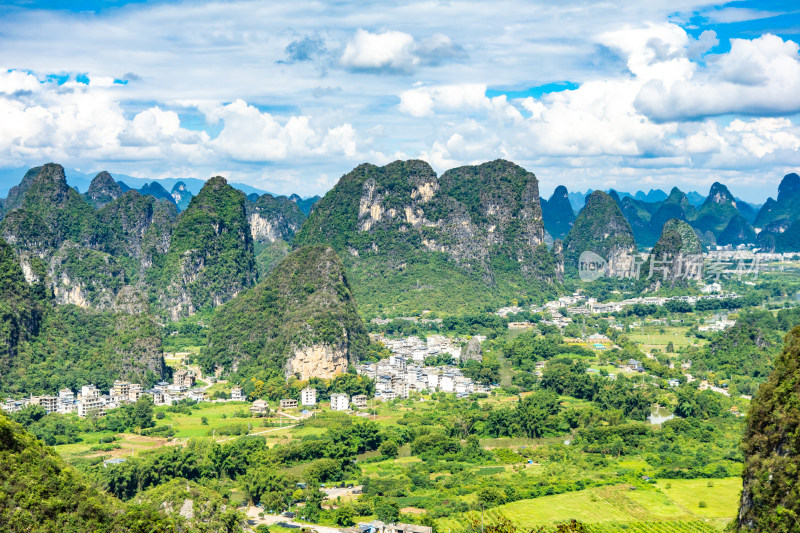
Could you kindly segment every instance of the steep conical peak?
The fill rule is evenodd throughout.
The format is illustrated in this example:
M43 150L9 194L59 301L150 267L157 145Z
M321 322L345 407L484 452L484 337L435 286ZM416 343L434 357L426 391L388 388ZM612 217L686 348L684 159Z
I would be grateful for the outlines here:
M704 205L717 204L731 204L735 205L735 201L733 196L729 191L726 186L718 182L716 182L711 186L709 194L705 201Z
M800 193L800 176L795 173L790 173L784 177L780 185L779 186L778 201L784 201L789 199Z
M555 239L563 239L571 228L575 218L574 212L570 203L568 190L562 184L555 189L553 194L547 202L541 200L543 221L547 232Z
M667 203L682 203L683 200L686 199L686 195L676 187L673 187L669 195L665 201Z
M568 190L564 185L559 185L554 191L553 195L550 198L550 202L557 198L563 198L568 200L569 195Z
M590 251L598 254L607 260L611 270L621 268L635 249L635 243L631 226L625 217L616 201L607 193L600 191L594 191L587 199L585 207L581 210L564 242L566 268L574 271L578 266L578 258L583 252Z
M240 373L243 369L282 370L287 377L295 375L304 380L314 377L328 379L347 371L348 366L357 362L369 343L363 322L358 314L341 260L331 247L316 245L300 248L282 259L267 277L254 288L243 293L219 309L212 319L208 337L208 344L200 359L202 366L212 370L218 365L228 369L238 366Z
M101 207L119 197L123 192L122 188L112 177L108 172L102 171L95 176L87 190L86 197L91 203L97 207Z
M186 192L187 188L184 182L180 181L176 183L175 184L170 192L173 193L173 194L177 192L182 193Z

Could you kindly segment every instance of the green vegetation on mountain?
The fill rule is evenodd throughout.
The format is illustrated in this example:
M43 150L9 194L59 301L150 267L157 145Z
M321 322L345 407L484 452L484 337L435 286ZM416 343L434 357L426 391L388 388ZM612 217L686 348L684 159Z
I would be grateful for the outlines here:
M0 527L6 531L77 531L153 533L176 531L176 525L174 521L158 513L155 507L143 505L126 505L115 498L93 487L85 477L67 464L57 454L4 415L0 414L0 493Z
M766 226L757 236L756 243L764 252L776 252L780 253L789 252L795 252L800 250L800 218L791 223L786 219L781 219Z
M182 212L171 235L170 245L161 270L147 280L163 295L162 304L174 319L204 309L220 305L242 291L254 285L256 280L256 273L252 237L245 210L245 195L228 185L225 179L218 176L208 180L198 195L193 198L188 208Z
M544 235L536 177L518 166L503 160L449 170L438 179L428 163L413 161L396 161L384 167L363 164L344 176L318 204L295 238L295 245L323 243L333 246L342 257L354 286L359 303L368 314L384 311L405 313L430 309L475 309L515 294L541 297L548 283L555 280L554 261L537 261L550 252L543 248Z
M43 314L43 309L39 299L44 295L45 291L43 284L37 284L32 288L26 283L22 269L12 248L0 237L0 379L7 373L17 354L19 344L29 338L37 334Z
M567 272L576 272L578 268L578 261L581 254L586 251L594 252L610 262L615 257L635 252L635 242L631 227L617 204L612 197L601 191L594 191L587 200L585 207L581 210L564 242L564 248L565 268Z
M100 208L122 195L123 191L119 184L116 182L108 172L104 171L97 174L93 180L84 196L88 202L95 207Z
M716 237L725 229L733 218L741 215L737 209L735 200L733 196L725 186L719 182L715 182L711 187L708 195L704 203L698 210L695 218L691 221L693 226L701 232L709 232ZM745 220L744 224L749 225Z
M238 376L266 380L277 377L283 381L288 361L301 349L317 346L325 346L337 357L343 358L343 369L367 353L369 342L363 322L359 317L342 263L332 248L323 246L308 246L296 250L283 259L264 280L254 288L241 294L217 310L211 321L207 344L200 356L201 365L210 372L218 365L228 370L238 368Z
M753 228L743 216L737 214L732 217L725 228L717 235L717 244L722 245L731 245L736 246L742 244L752 244L756 242L756 234Z
M307 217L295 202L284 196L274 197L268 193L256 198L254 202L247 201L247 213L255 248L256 262L260 278L264 277L289 250L289 245Z
M650 283L654 288L665 285L670 287L681 286L685 287L702 278L703 267L702 246L693 228L687 223L678 219L671 219L664 224L661 236L651 252L650 256L644 267Z
M796 327L785 337L785 347L775 362L775 367L767 382L760 387L750 407L746 432L743 441L743 450L746 458L743 476L744 481L737 526L739 531L767 531L783 533L795 531L800 520L800 477L798 463L800 459L800 402L797 397L800 386L800 327Z
M166 376L161 346L161 330L149 315L131 315L123 313L100 312L64 304L46 313L37 335L19 345L18 352L11 362L10 369L0 377L0 390L10 394L51 394L63 387L77 389L90 382L105 390L109 389L115 379L124 379L150 386Z
M786 220L790 223L800 219L800 176L794 173L785 176L779 186L777 200L769 198L759 212L754 225L758 228L765 228L770 224L782 220Z
M160 509L161 512L182 522L187 531L202 533L229 533L241 531L241 525L245 523L245 517L229 503L225 501L219 493L209 488L199 485L195 482L176 478L168 482L137 494L133 501L139 504L144 504L151 508Z
M49 254L66 240L87 245L95 241L98 224L95 211L78 192L67 185L63 167L51 163L41 167L36 175L25 184L27 188L20 199L16 199L12 205L18 205L14 210L7 213L0 224L0 231L4 239L19 250L24 250L41 255Z

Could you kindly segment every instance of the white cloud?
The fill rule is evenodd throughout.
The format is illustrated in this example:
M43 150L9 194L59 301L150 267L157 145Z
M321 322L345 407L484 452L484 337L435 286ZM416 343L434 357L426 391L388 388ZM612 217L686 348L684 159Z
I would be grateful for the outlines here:
M730 52L717 57L708 69L667 85L661 80L655 78L644 86L636 101L636 108L654 120L678 120L734 113L758 115L789 114L800 111L800 60L797 43L785 41L775 35L765 35L754 40L732 39Z
M414 55L415 46L414 39L411 35L398 31L387 31L383 33L371 33L360 28L345 47L340 62L346 67L357 70L390 70L402 72L410 72L419 62L419 58Z
M621 189L651 180L654 184L715 175L733 180L787 170L798 162L796 113L800 108L797 44L772 36L732 41L729 53L709 54L721 40L710 28L694 38L672 21L702 21L702 16L740 20L758 18L761 13L719 9L714 0L624 1L619 10L582 0L557 2L500 0L496 2L324 3L302 0L286 4L234 0L227 2L134 5L93 14L19 9L5 15L0 44L0 165L37 164L50 159L82 168L109 167L123 172L162 175L205 176L223 169L267 188L271 178L277 188L297 187L301 194L321 192L337 177L362 161L381 163L397 157L427 157L441 170L456 165L505 156L524 164L541 176L577 186L605 176ZM487 89L507 88L516 91L560 81L576 82L579 88L526 99L486 96ZM71 76L67 83L42 82L48 74ZM89 85L74 82L76 73L88 73Z

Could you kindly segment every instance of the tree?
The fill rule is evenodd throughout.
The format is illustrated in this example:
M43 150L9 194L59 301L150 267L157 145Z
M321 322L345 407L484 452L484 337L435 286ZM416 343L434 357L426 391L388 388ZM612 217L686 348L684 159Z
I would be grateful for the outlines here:
M249 499L253 503L261 503L266 510L278 512L284 509L287 505L291 498L293 485L286 476L277 472L272 468L263 465L251 471L243 477L243 488Z
M155 426L155 423L153 419L153 400L148 396L141 396L137 401L134 406L132 417L132 426L141 428L143 429Z
M378 450L380 454L386 457L394 458L398 456L399 449L398 445L395 441L391 440L385 440L380 446Z
M349 505L342 505L335 510L334 515L334 519L337 524L344 527L348 527L354 524L353 518L354 514L353 508Z
M375 508L375 514L377 515L378 519L386 523L395 523L399 518L399 506L397 502L383 500Z

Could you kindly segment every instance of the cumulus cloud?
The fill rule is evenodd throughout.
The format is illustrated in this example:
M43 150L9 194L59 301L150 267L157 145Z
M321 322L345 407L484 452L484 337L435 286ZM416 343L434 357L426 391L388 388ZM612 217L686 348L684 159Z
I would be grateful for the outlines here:
M373 33L359 28L348 42L342 54L340 62L345 67L353 71L377 72L410 73L420 66L437 66L447 62L458 61L467 57L463 48L455 44L446 35L438 33L418 43L411 34L392 30L379 33Z
M705 71L691 73L668 84L659 79L650 79L636 99L636 108L650 118L658 121L681 120L735 113L754 115L766 115L789 114L800 111L800 60L797 43L769 34L752 40L732 39L730 52L717 56Z

